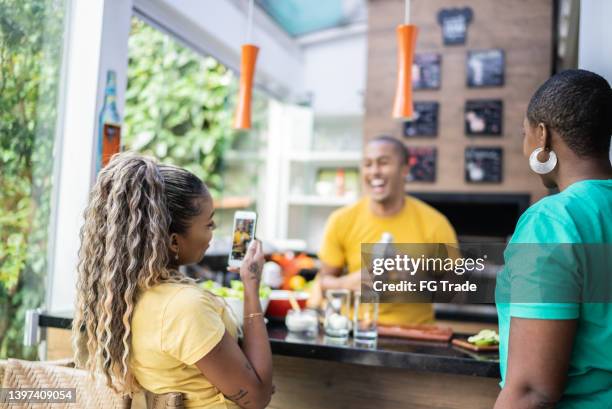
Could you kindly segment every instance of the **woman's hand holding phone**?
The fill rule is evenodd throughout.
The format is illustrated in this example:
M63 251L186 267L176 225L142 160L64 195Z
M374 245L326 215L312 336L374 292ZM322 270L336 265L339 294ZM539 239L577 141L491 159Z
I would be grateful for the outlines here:
M239 270L241 279L244 285L245 292L250 291L255 291L257 298L260 285L263 267L265 261L261 241L254 239L250 243Z

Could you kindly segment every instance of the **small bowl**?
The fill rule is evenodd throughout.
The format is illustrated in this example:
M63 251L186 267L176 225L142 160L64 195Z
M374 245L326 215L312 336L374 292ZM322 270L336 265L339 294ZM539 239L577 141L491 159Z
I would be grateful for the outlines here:
M311 309L296 311L292 309L288 311L285 320L285 325L290 332L314 334L318 333L318 315L316 311Z
M292 293L300 308L304 309L306 306L306 302L310 296L305 292L296 292L285 290L272 290L270 296L270 301L266 313L267 316L274 318L279 318L284 319L288 311L292 309L289 300L289 295Z

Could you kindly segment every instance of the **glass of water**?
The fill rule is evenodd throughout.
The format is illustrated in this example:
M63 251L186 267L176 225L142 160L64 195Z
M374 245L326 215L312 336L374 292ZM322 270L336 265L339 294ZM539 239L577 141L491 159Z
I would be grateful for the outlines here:
M374 292L368 293L367 302L364 302L361 293L354 293L354 311L353 329L355 341L368 343L369 342L375 343L377 339L378 301L378 295Z
M343 338L348 338L351 324L350 317L350 291L345 289L339 290L328 290L326 293L326 297L327 303L325 313L325 320L324 324L325 334L330 337Z

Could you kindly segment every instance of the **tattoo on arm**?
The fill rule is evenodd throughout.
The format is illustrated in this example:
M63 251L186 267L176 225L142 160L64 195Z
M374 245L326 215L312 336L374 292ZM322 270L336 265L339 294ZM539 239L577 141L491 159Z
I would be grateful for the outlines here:
M258 279L259 267L256 262L252 262L249 266L250 278L253 279Z
M227 398L233 401L237 402L239 401L248 395L248 391L241 389L235 394L227 396Z

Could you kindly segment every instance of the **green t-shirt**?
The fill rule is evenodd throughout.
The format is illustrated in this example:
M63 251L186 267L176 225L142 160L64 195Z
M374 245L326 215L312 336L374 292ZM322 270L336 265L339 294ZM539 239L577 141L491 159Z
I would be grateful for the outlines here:
M505 266L498 279L496 296L499 321L500 343L500 365L503 388L506 371L511 317L534 319L577 319L578 326L570 363L566 388L557 409L612 409L612 303L566 302L515 302L514 294L511 302L500 296L502 288L509 288L515 292L531 284L545 289L554 281L550 278L556 274L555 285L566 286L563 291L584 290L578 282L585 277L576 273L580 270L591 271L595 268L602 270L600 265L594 266L578 256L569 263L564 263L570 258L558 257L551 262L551 257L524 257L517 262L516 250L523 243L553 244L558 243L581 243L573 246L572 252L593 244L612 243L612 180L586 180L575 183L560 193L544 198L529 208L521 217L505 254ZM597 280L610 282L610 278L604 280L599 276L591 279L590 285L597 286ZM611 257L605 256L607 266ZM512 269L518 264L522 267ZM609 269L605 274L612 274Z

